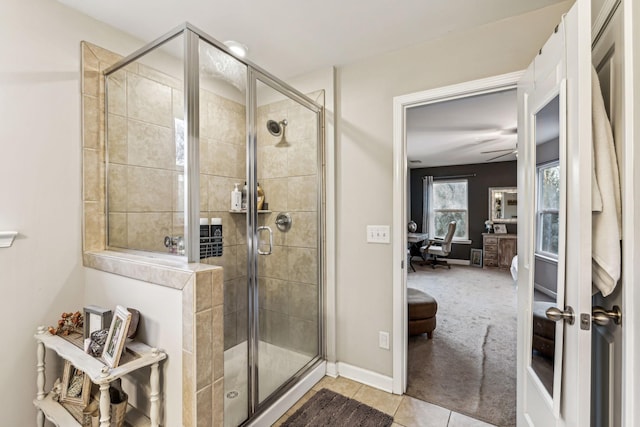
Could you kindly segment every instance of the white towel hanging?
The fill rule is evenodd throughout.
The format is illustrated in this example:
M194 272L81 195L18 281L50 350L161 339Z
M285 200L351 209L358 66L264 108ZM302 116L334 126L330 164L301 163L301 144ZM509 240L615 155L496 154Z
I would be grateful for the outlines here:
M608 296L615 288L620 278L621 264L621 252L620 248L621 230L621 209L620 186L618 167L612 131L606 112L598 77L596 70L592 66L592 126L593 140L592 144L593 162L592 185L592 280L594 287L594 292L601 291L604 296Z

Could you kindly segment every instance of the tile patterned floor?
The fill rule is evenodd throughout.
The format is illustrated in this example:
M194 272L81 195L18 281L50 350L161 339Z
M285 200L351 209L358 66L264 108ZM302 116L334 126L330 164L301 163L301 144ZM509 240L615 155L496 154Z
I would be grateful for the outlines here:
M405 395L401 396L385 392L342 377L334 378L326 376L318 383L293 406L290 410L273 425L275 427L279 426L320 389L325 388L373 407L394 417L393 427L496 427L492 425L426 402Z

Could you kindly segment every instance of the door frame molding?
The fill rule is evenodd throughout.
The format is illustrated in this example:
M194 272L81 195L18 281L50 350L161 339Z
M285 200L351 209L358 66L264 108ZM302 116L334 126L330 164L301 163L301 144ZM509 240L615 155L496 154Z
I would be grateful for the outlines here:
M392 298L393 340L392 355L393 393L402 394L406 391L408 331L406 312L406 271L407 257L406 251L407 243L407 181L408 175L406 151L406 112L408 108L516 88L520 77L524 74L524 70L495 76L398 96L393 98L393 222L392 226L393 280Z

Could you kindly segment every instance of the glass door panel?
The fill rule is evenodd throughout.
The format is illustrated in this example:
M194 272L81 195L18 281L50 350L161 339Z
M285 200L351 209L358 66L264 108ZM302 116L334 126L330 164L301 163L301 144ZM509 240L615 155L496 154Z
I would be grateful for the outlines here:
M256 95L257 110L255 115L256 137L256 204L258 209L257 230L257 273L259 326L257 332L258 401L261 403L316 358L320 354L319 341L319 320L321 247L320 243L321 177L319 162L319 113L258 79Z

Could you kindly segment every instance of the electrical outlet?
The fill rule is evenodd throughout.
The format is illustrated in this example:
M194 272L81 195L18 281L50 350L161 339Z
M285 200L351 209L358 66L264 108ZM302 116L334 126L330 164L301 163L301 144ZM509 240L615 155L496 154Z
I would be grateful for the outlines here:
M390 227L383 225L368 225L367 228L367 243L390 243Z
M380 331L379 334L379 347L384 349L389 350L390 346L389 345L389 333L387 332Z

